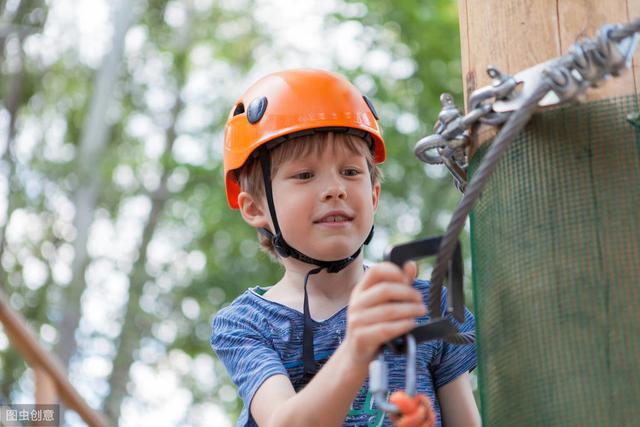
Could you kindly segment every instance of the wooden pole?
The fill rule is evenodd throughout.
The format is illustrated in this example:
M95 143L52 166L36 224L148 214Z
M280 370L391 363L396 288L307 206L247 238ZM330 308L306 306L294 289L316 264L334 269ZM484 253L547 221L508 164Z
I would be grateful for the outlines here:
M0 322L4 327L4 332L30 366L36 369L36 386L44 386L41 397L48 400L52 397L52 389L57 390L63 401L69 408L77 412L80 417L91 427L106 427L107 423L102 415L88 405L75 389L66 376L65 371L60 362L41 345L33 331L28 327L25 319L10 308L4 293L0 293Z
M514 74L529 67L569 52L570 46L582 37L593 37L603 24L626 23L640 16L640 0L508 0L460 0L459 4L463 82L464 86L465 108L468 108L468 99L473 90L491 83L491 79L487 76L486 67L492 65L509 74ZM588 91L587 101L637 93L640 86L640 69L635 59L633 71L608 81L600 88ZM478 130L471 153L475 152L478 146L495 135L495 128L484 127Z
M57 387L53 379L44 368L38 366L33 368L34 369L35 385L35 400L36 404L45 405L58 403Z
M585 105L570 105L535 115L523 133L513 141L502 157L471 216L471 246L476 320L479 388L483 423L492 427L553 425L564 426L605 425L636 425L640 415L640 383L631 379L640 368L640 316L638 312L640 273L640 166L638 162L640 125L632 119L638 108L639 71L637 51L634 68L587 91ZM584 37L593 38L603 24L627 23L640 17L640 0L460 0L462 63L466 104L473 90L491 83L485 71L489 64L510 75L568 53L571 45ZM470 152L471 176L482 160L476 149L495 135L497 129L487 126L478 128Z

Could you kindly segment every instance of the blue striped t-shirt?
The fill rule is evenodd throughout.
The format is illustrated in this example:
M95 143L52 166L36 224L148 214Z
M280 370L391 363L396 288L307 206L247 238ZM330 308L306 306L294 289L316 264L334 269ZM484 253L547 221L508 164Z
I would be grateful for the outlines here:
M288 376L297 392L303 387L303 363L302 354L303 314L296 310L261 297L267 289L256 287L243 293L228 306L220 310L213 320L211 344L238 389L244 405L236 426L258 426L249 411L251 401L255 393L265 380L274 375L281 374ZM475 345L453 345L439 340L419 343L417 358L417 386L418 392L427 394L432 401L438 419L436 425L440 427L440 406L434 391L476 366ZM346 306L326 320L314 322L314 347L316 360L322 362L329 358L344 339L346 330ZM366 379L344 422L344 426L391 426L390 420L374 405ZM385 357L389 371L389 392L404 389L405 375L405 357L385 350ZM474 316L465 308L465 322L461 324L450 318L460 331L474 330ZM424 302L428 303L429 283L418 279L413 286L423 294ZM446 289L443 287L442 312L446 309ZM418 325L429 321L429 315L418 318Z

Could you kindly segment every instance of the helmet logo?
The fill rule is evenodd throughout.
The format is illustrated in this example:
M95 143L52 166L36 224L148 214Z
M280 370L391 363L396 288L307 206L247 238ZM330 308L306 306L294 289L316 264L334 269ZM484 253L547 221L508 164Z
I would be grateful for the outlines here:
M253 100L249 105L247 111L247 118L250 124L254 124L258 122L263 116L266 110L268 102L266 97L261 97Z

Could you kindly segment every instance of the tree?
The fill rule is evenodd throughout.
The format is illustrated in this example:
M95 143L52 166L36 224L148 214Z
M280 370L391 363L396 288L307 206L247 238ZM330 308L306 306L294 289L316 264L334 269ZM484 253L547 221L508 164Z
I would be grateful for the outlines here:
M0 125L7 116L11 131L0 133L15 149L3 151L3 177L12 184L0 247L6 288L13 306L28 317L47 345L55 346L68 364L71 378L89 402L104 408L114 422L135 423L135 407L161 405L161 400L145 402L140 374L173 375L175 393L184 391L187 410L175 423L197 424L196 413L213 401L231 415L241 408L223 368L209 348L210 317L252 283L274 283L282 270L259 250L255 234L227 204L222 178L221 146L223 125L236 96L262 73L286 66L294 55L299 66L305 66L316 54L274 43L261 14L262 3L249 0L228 2L149 0L145 3L116 3L114 9L110 46L101 54L82 51L81 40L70 42L54 29L66 25L54 10L61 3L0 2L1 17L13 24L0 28L2 75ZM373 99L380 113L390 157L383 167L386 176L383 205L376 219L377 242L366 254L373 262L380 259L383 244L441 232L445 215L458 196L448 178L434 182L411 153L413 143L425 133L438 114L438 93L448 89L459 95L458 49L455 4L443 0L426 4L405 0L391 6L377 1L337 3L341 12L328 20L321 38L348 22L359 24L366 58L358 67L344 65L342 71ZM29 388L23 362L8 349L0 348L3 391L7 396ZM388 67L374 67L375 56L389 58Z
M7 245L6 231L13 212L25 202L21 193L21 183L16 174L17 164L15 144L19 111L32 97L36 89L39 73L29 69L24 50L24 43L26 38L41 31L47 16L47 8L42 1L24 2L14 4L0 3L0 17L2 18L0 26L0 62L2 79L0 81L4 83L0 88L0 93L3 99L1 111L7 112L8 117L0 160L6 194L0 226L0 265ZM0 397L11 395L11 386L23 373L24 365L14 351L7 351L3 356L0 372ZM10 284L8 270L3 267L0 271L0 287L6 292L15 285ZM29 317L42 318L42 314L30 309ZM7 47L12 50L10 59L6 53ZM40 293L36 298L41 299L44 295Z
M186 237L183 249L179 241L174 241L174 251L205 256L198 239L219 233L216 223L209 222L209 217L218 215L223 206L216 202L212 209L209 205L212 194L219 195L210 188L219 170L219 165L195 164L176 157L175 144L193 137L210 146L211 131L219 132L228 111L215 106L224 94L217 82L211 85L217 93L208 94L207 107L212 114L206 126L192 132L182 124L201 100L190 102L189 90L202 71L191 59L202 52L214 52L212 67L225 63L241 70L251 64L249 53L259 39L253 30L226 41L214 40L212 29L236 20L241 23L247 18L238 10L226 10L222 7L214 7L209 10L199 11L187 4L180 13L170 10L175 4L170 2L154 5L155 13L148 13L142 19L149 32L146 61L151 61L161 56L166 65L164 81L155 87L129 88L132 92L161 89L170 95L173 106L169 108L164 125L164 148L158 159L158 179L156 187L145 194L151 205L138 250L139 255L133 266L129 282L129 290L118 348L109 382L110 393L105 401L106 412L113 421L120 418L121 404L126 397L131 367L136 361L136 355L152 342L166 348L166 352L179 351L196 357L211 353L201 333L196 337L189 333L188 322L208 322L205 316L213 311L207 302L210 289L203 288L202 282L189 283L192 279L185 277L184 294L170 264L153 266L153 244L176 232ZM184 326L173 343L153 333L159 323L169 320ZM183 308L184 299L203 306L199 319L191 319L185 316ZM160 112L132 97L131 114L139 113L151 116ZM159 297L158 306L163 308L164 317L152 307L144 307L144 300L150 293ZM179 206L183 209L189 205L189 216L196 223L184 224L182 215L174 215ZM172 188L171 181L181 175L182 188ZM170 292L158 284L165 279L172 283ZM182 17L172 22L170 17L168 29L166 20L173 12ZM216 268L212 274L218 281L223 274ZM210 398L204 394L195 398L195 402ZM202 246L210 246L210 240L202 242ZM185 341L193 343L190 347Z
M85 279L86 268L89 262L87 250L87 242L89 238L89 230L100 195L100 188L102 184L102 175L96 172L96 167L100 170L100 162L108 142L111 125L108 121L108 111L113 99L114 89L119 78L124 46L125 37L129 28L134 21L136 13L131 13L132 3L122 0L113 7L113 37L110 49L96 75L88 112L85 118L79 145L79 152L76 162L76 173L79 184L75 190L74 201L75 212L74 217L74 227L76 231L71 283L64 290L64 298L68 305L64 312L59 326L60 336L56 350L64 365L68 366L77 346L75 335L81 316L80 306L82 294L86 286Z

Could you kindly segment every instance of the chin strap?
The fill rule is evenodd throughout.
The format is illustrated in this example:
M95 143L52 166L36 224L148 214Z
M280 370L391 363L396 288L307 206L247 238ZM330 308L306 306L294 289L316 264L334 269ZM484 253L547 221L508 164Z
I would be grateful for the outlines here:
M304 281L304 303L303 307L304 313L303 338L303 383L306 384L312 379L322 366L319 362L316 362L314 349L313 336L313 321L310 314L307 287L309 277L322 271L325 267L319 267L309 271L306 275Z
M321 267L331 273L336 273L342 270L358 257L362 249L362 246L367 245L372 239L374 232L373 225L369 234L363 245L359 248L350 256L339 260L329 261L317 260L302 253L289 245L284 239L279 229L275 235L270 230L263 228L257 230L263 235L270 239L277 253L284 258L290 257L306 263ZM275 211L271 216L275 219ZM276 226L276 220L274 220L274 229Z
M276 252L283 258L291 257L305 263L317 266L306 274L304 282L304 316L303 339L303 348L304 384L308 383L319 370L321 366L315 359L313 339L313 321L310 314L307 287L309 276L320 273L324 268L330 273L337 273L346 267L358 257L364 245L369 244L375 231L373 225L364 243L350 256L339 260L327 261L319 260L306 255L289 245L282 235L277 218L273 196L271 181L271 164L269 151L265 148L258 154L261 162L265 194L274 228L275 234L266 228L258 229L261 234L270 239Z

